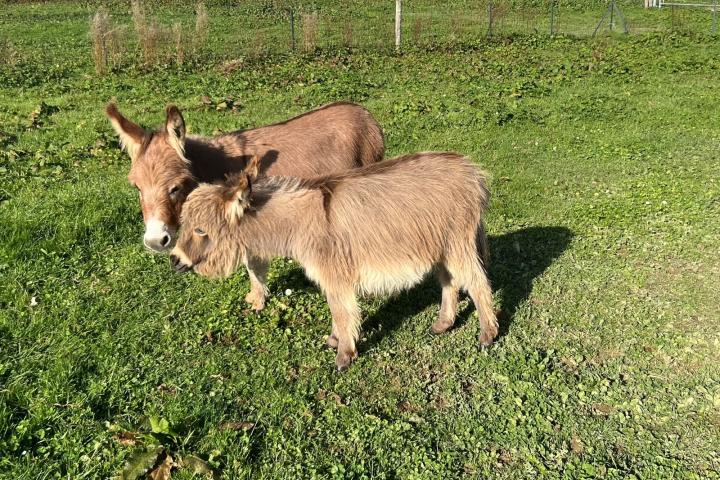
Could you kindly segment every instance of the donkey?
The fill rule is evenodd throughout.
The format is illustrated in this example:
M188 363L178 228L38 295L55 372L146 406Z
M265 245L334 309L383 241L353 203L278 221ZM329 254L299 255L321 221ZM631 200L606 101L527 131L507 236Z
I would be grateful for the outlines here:
M336 367L343 371L356 358L361 319L356 295L394 293L419 283L427 273L434 269L442 286L442 304L431 331L442 334L454 324L459 290L467 290L474 303L483 328L479 340L482 346L490 346L498 331L490 284L482 260L487 248L483 219L489 200L485 174L466 157L455 153L426 152L404 156L348 171L309 179L278 177L257 178L259 158L250 162L246 170L232 175L224 184L203 184L189 196L183 211L179 239L171 254L171 262L177 271L192 271L210 277L229 276L242 262L250 267L251 291L263 288L253 273L253 265L257 260L281 256L291 257L303 266L307 276L320 286L326 297L333 319L328 345L337 349Z
M172 105L167 108L165 125L154 131L148 131L124 117L113 103L107 104L106 113L123 146L132 160L128 179L138 189L145 226L144 243L147 248L158 252L170 249L177 233L179 216L185 199L198 183L222 180L226 174L242 170L250 158L256 155L261 158L261 169L264 174L307 178L319 175L338 172L380 161L384 154L384 140L381 128L369 112L357 104L341 102L327 105L280 123L248 130L241 130L214 137L187 137L185 122L179 109Z
M112 102L107 106L106 113L132 161L128 179L138 189L145 227L144 242L147 248L159 252L171 248L176 236L179 218L184 201L199 182L221 181L229 173L241 171L252 156L260 157L260 169L264 174L306 178L375 163L381 160L384 154L384 138L381 128L369 112L357 104L340 102L327 105L280 123L248 130L242 130L210 138L187 136L185 122L179 109L172 105L167 108L165 125L154 131L148 131L124 117ZM265 296L262 289L245 297L255 311L264 308ZM266 260L258 260L255 266L255 281L263 281L268 267Z

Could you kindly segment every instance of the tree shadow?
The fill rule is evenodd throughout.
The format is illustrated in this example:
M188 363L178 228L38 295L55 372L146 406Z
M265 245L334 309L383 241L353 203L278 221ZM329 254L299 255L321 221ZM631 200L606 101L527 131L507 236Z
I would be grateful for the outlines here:
M507 334L516 311L521 303L528 299L531 293L534 280L542 274L568 247L574 234L566 227L529 227L502 235L489 237L491 258L489 272L494 294L501 297L501 309L498 315L500 329L498 339ZM361 347L366 350L397 329L404 320L421 312L432 304L439 306L441 295L439 284L434 276L430 276L419 285L386 301L375 314L371 315L364 323L364 329L368 334ZM471 302L459 311L454 328L464 325L475 310Z

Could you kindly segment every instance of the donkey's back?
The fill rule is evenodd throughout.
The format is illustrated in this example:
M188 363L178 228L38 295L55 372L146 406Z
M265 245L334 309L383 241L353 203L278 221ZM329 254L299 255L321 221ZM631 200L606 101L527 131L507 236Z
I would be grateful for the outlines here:
M401 157L363 168L314 180L323 194L329 230L334 244L346 247L334 253L350 258L336 258L337 263L349 263L357 290L367 293L386 293L406 288L420 281L425 274L445 261L457 262L461 268L468 258L477 258L477 235L484 235L481 218L487 209L489 198L485 174L466 157L455 153L437 152L425 152Z
M234 132L219 138L215 141L228 150L242 149L242 155L258 155L261 159L263 174L270 176L287 176L308 178L333 172L341 172L348 169L373 164L380 161L384 155L384 141L382 129L372 115L362 106L347 102L336 102L272 125Z

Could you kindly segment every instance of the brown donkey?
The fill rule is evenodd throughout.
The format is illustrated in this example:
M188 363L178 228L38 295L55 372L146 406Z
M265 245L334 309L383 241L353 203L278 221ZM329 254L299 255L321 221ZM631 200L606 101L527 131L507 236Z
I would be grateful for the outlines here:
M144 243L150 250L161 251L171 248L176 236L181 209L186 198L199 183L223 180L228 173L242 171L249 159L256 156L260 158L260 169L263 174L307 178L328 173L339 172L380 161L384 154L384 141L381 128L369 112L359 105L341 102L327 105L280 123L253 129L238 131L210 138L186 136L185 122L179 109L173 105L167 108L165 125L154 131L148 131L122 116L114 104L108 104L106 112L124 147L132 159L128 180L138 188L145 226ZM252 281L263 285L268 263L263 260L255 262ZM264 308L264 288L250 293L246 299L257 310Z
M145 226L144 243L150 250L161 251L171 248L178 227L179 215L185 199L198 183L223 180L226 174L242 170L250 158L257 155L261 160L260 168L263 174L307 178L319 175L338 172L380 161L384 154L384 142L381 128L369 112L361 106L350 103L333 103L280 123L253 129L238 131L210 138L186 136L185 122L179 109L173 105L167 108L165 125L154 131L145 130L122 115L112 102L106 109L106 113L132 161L128 179L138 189Z
M307 180L278 177L257 178L258 160L251 161L246 171L234 175L223 185L202 185L190 195L182 213L182 230L170 260L180 272L192 269L201 275L213 277L230 275L242 262L249 266L253 291L261 289L251 270L256 260L282 256L292 257L303 266L308 277L319 285L326 296L333 318L332 331L327 344L338 349L335 365L342 371L356 358L361 318L355 295L392 293L416 285L430 271L435 270L442 285L442 302L438 318L431 328L439 334L454 324L459 290L467 290L475 305L482 325L481 346L490 345L498 332L489 281L478 251L487 251L483 219L489 200L485 174L460 154L427 152L400 157L346 172Z

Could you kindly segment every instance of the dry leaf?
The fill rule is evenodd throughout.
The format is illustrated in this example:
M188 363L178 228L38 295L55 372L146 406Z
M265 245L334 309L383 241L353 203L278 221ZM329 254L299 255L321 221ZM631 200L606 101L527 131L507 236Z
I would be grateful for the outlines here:
M571 439L570 443L570 447L573 452L577 454L581 454L584 450L584 446L582 442L578 437L574 436Z
M593 409L596 415L602 415L606 416L611 415L614 411L615 409L611 405L598 403L593 405Z
M415 411L415 410L411 403L405 400L405 401L400 402L398 405L398 410L402 412L411 412Z
M227 422L220 425L220 430L232 430L236 431L243 430L250 430L255 427L255 423L249 422Z
M121 444L125 446L135 446L137 442L135 433L125 431L127 432L119 432L112 437Z
M171 470L174 465L173 458L168 454L163 461L156 469L149 473L150 480L169 480L171 477Z
M214 477L214 472L208 463L196 456L192 455L189 455L182 458L180 462L181 466L190 470L195 474L204 476L209 477Z

